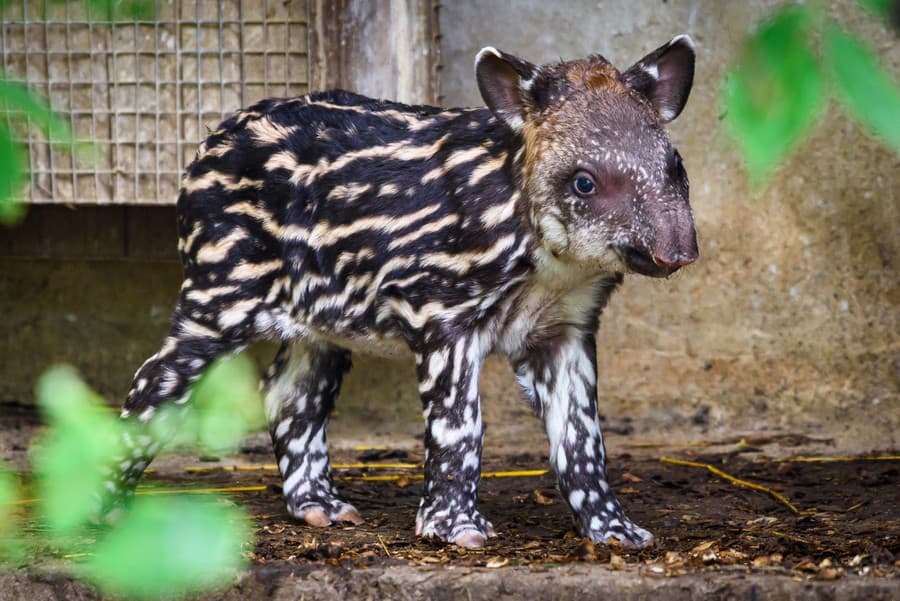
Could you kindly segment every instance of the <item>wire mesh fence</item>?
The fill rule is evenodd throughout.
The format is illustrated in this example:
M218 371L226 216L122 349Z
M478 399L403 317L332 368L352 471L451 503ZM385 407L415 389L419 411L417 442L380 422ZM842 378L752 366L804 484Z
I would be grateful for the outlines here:
M26 83L32 90L48 98L53 109L69 115L79 142L97 143L94 156L55 150L30 128L19 133L28 146L32 180L25 200L34 203L132 204L170 204L175 202L181 173L207 131L233 111L265 97L298 95L308 92L307 13L306 0L159 0L156 20L116 23L90 19L82 2L9 2L2 16L2 67L8 78Z

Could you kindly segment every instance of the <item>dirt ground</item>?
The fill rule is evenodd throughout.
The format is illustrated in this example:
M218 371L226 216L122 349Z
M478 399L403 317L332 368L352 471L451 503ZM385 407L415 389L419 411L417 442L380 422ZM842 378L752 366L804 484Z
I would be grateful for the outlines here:
M283 510L277 473L215 470L164 478L166 485L218 487L265 485L264 491L242 493L235 499L252 513L258 525L254 562L288 561L295 562L321 561L358 566L399 562L418 564L451 563L470 566L539 565L578 561L612 562L614 567L637 562L660 574L675 575L730 566L779 572L791 571L825 579L838 578L846 572L897 576L900 563L900 476L897 462L860 460L822 463L773 461L734 454L697 455L690 460L715 465L731 475L776 489L809 515L797 515L768 494L738 487L702 469L674 465L621 453L611 458L610 479L632 519L656 533L660 547L638 552L592 544L575 535L566 505L555 489L554 475L483 478L479 506L500 533L481 550L467 550L419 539L411 531L423 484L414 478L421 470L351 469L336 471L342 492L368 519L363 526L313 529L294 523ZM484 472L540 470L547 467L542 457L527 453L485 457ZM407 451L376 450L336 456L335 463L378 462L420 463L423 458ZM367 475L382 476L398 473L397 481L370 481L354 479Z
M900 463L895 459L852 458L839 461L808 461L790 451L811 441L800 434L681 443L671 447L618 439L611 449L609 477L631 519L655 533L660 546L640 551L592 544L574 534L567 506L557 492L541 448L526 452L486 448L479 507L499 533L481 550L466 550L416 537L412 530L422 486L421 473L422 453L410 448L346 448L335 451L332 458L340 492L366 517L366 524L315 529L298 523L286 515L270 448L262 435L254 438L235 457L221 458L182 454L161 459L140 486L146 495L159 488L222 491L250 513L256 525L256 545L249 557L255 566L327 564L349 568L444 565L497 568L519 566L540 569L575 562L592 562L660 577L720 570L778 574L813 580L837 580L849 575L896 578L900 572ZM20 463L25 449L23 443L40 425L28 411L7 410L0 414L5 440L0 459ZM731 476L771 489L795 505L799 514L767 492L739 486L705 469L662 462L662 455L711 465Z

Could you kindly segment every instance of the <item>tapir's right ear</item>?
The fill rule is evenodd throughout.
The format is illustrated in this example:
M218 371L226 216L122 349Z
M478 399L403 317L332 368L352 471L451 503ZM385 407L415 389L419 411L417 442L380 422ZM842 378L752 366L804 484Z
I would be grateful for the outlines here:
M507 124L515 131L520 131L524 125L529 102L528 92L539 69L530 63L491 47L485 47L478 54L475 61L476 78L482 98L495 116Z

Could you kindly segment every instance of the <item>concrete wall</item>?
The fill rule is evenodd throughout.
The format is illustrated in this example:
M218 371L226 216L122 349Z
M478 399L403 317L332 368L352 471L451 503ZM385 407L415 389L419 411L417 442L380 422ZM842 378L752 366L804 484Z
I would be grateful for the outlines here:
M630 418L640 438L713 436L747 430L788 430L833 437L841 449L860 450L898 446L900 367L900 161L834 110L764 192L750 192L737 159L720 132L716 99L724 62L733 56L750 25L777 3L771 2L628 2L446 2L441 11L444 104L479 104L471 71L473 56L487 43L540 62L600 52L623 67L681 31L694 34L699 58L695 90L684 114L670 128L690 173L701 246L701 261L666 282L631 277L609 307L601 329L601 410L615 427ZM50 207L33 210L24 226L0 233L0 374L0 402L31 402L33 381L44 367L58 361L73 363L112 402L121 403L135 369L161 342L179 282L180 268L174 257L173 208L106 208L71 210ZM408 437L422 430L412 365L357 358L338 404L335 441ZM503 360L491 359L482 381L489 444L539 434ZM845 24L865 36L895 73L900 65L900 49L894 36L846 2L835 9ZM262 361L272 349L258 349Z

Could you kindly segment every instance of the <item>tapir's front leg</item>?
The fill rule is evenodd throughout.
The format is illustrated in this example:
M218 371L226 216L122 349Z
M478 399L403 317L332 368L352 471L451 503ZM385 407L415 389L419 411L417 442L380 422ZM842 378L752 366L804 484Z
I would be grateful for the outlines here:
M605 472L606 459L597 406L595 337L592 332L569 326L559 336L548 340L516 365L517 377L526 394L542 414L550 445L550 461L557 472L561 492L572 510L579 532L597 542L606 542L613 536L626 544L642 548L654 542L652 534L630 521L625 515L607 480Z
M487 537L495 534L492 526L476 509L482 449L483 427L478 389L478 379L485 352L479 345L478 336L469 336L416 355L420 390L427 426L425 437L425 491L416 519L416 534L428 537L436 536L443 540L467 547L482 546Z

